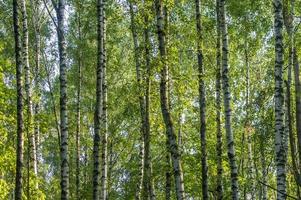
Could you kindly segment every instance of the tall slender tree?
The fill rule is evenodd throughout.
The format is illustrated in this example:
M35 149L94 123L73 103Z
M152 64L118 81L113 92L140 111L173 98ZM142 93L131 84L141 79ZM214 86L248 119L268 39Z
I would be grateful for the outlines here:
M223 191L222 176L223 172L222 157L222 141L221 120L221 40L220 19L220 0L216 0L216 28L217 32L216 51L216 98L215 96L216 102L216 133L217 133L216 137L217 141L216 145L217 159L217 184L216 188L217 196L217 200L222 200L223 198Z
M78 62L77 60L78 65L78 69L77 74L78 77L77 94L76 117L76 198L79 200L80 198L80 148L81 128L81 98L82 78L82 62L83 64L82 58L83 60L82 46L80 45L82 42L82 29L81 16L82 8L81 3L82 2L78 1L76 2L77 18L78 38L79 43L78 48Z
M107 114L108 106L107 84L106 61L106 15L105 17L106 9L106 2L107 1L103 0L101 2L101 10L100 8L102 19L102 28L100 32L102 41L102 58L101 56L102 62L101 60L102 66L102 93L103 91L102 98L102 129L102 145L101 168L102 166L101 172L102 170L101 177L101 195L100 199L102 200L106 200L107 198L107 175L108 171L107 158L108 151L107 147L108 139L108 112Z
M25 72L25 82L26 104L26 130L28 142L27 152L28 156L27 167L27 198L31 197L30 196L30 175L32 171L37 176L36 155L35 139L33 131L32 113L33 113L31 92L31 77L29 61L28 44L29 39L28 28L27 12L26 1L24 0L21 5L22 20L23 34L22 48L23 52L23 61Z
M249 117L250 119L250 67L249 54L248 45L247 41L245 41L244 50L245 59L246 71L246 104L245 111L246 109L245 127L245 131L247 136L248 152L248 176L251 180L255 180L254 173L254 164L253 159L252 140L252 130L251 123ZM251 181L250 184L250 198L253 200L255 199L255 181ZM246 198L246 196L244 193L244 198Z
M33 24L34 32L34 53L35 67L33 71L34 71L34 89L36 96L37 100L33 102L34 125L34 130L35 152L36 153L35 158L36 163L34 164L36 167L36 173L38 176L38 161L40 153L39 149L40 131L40 122L39 118L41 94L41 86L40 88L41 81L40 68L41 46L41 35L40 31L41 25L41 16L40 7L41 3L40 0L35 0L37 1L31 1L32 13ZM36 183L37 185L36 186L38 187L38 183Z
M221 16L220 26L222 38L222 81L224 105L225 121L225 126L227 142L228 155L231 173L231 178L232 200L238 200L239 198L238 172L236 161L234 138L232 130L231 119L231 108L230 104L231 98L229 80L229 71L228 60L229 56L228 41L228 34L226 20L226 11L225 6L226 0L220 0L220 18Z
M17 140L16 163L16 167L15 190L15 200L21 200L22 198L22 179L23 157L23 101L22 80L22 76L21 78L22 70L22 61L21 52L22 52L20 35L19 28L19 18L18 9L20 5L19 4L18 0L13 0L13 17L14 31L15 49L16 71L17 94Z
M183 178L183 174L181 166L180 155L173 123L169 107L168 98L168 67L165 40L164 20L163 15L163 4L162 0L156 0L155 3L156 10L157 26L158 38L159 44L159 48L161 59L160 58L161 70L160 93L160 100L162 113L166 129L166 133L168 140L168 145L171 156L172 163L175 180L176 194L178 200L186 199L185 198L184 183Z
M150 127L150 98L151 80L150 82L151 74L151 61L150 40L149 15L147 11L147 9L144 13L144 39L145 61L145 67L146 71L145 80L145 117L144 121L145 125L144 142L145 153L144 160L144 194L145 194L144 199L147 199L149 195L151 200L155 199L154 186L153 188L152 179L151 165L150 144L150 136L151 132ZM148 8L147 2L144 3L145 8Z
M61 180L60 184L61 188L61 200L69 199L69 166L68 143L68 127L67 104L67 61L66 48L65 27L66 19L65 14L66 4L65 0L59 0L57 1L52 1L53 6L56 12L57 24L58 47L59 51L59 63L60 73L59 77L60 83L60 148L61 170Z
M301 85L299 77L300 71L298 58L295 47L293 50L293 58L294 72L295 92L295 97L296 117L296 127L298 140L301 140L300 131L301 133ZM300 150L299 153L299 159L300 163L298 164L297 160L295 157L296 154L297 156L297 152L295 144L295 135L291 134L290 133L289 140L290 138L290 143L292 159L292 164L294 172L296 182L299 186L300 188L301 184L301 172L300 168L297 167L301 166L301 162L300 160L301 154Z
M94 121L94 144L93 153L94 159L93 182L93 199L98 200L99 198L103 200L107 199L107 142L108 132L107 109L107 92L106 69L106 60L105 37L105 0L98 0L97 3L97 39L98 43L97 58L97 72L96 95L96 101ZM102 149L101 160L101 183L99 183L100 168L99 163L99 159L100 131L102 134ZM99 186L101 187L101 191L99 191Z
M103 8L103 2L102 0L98 0L97 3L97 40L98 44L97 53L97 64L96 73L97 71L96 80L96 101L94 119L94 136L93 157L94 161L93 178L93 198L94 200L98 200L100 197L100 193L99 189L100 183L99 184L100 174L100 168L99 164L100 160L99 156L100 146L100 138L101 122L102 112L103 90L102 86L103 78L103 66L103 54L104 56L103 47L103 20L104 20L102 12Z
M196 8L196 19L197 41L197 49L198 67L198 71L199 91L199 95L200 117L200 131L201 147L201 151L202 159L201 157L202 175L202 195L204 200L208 199L209 198L208 193L208 173L207 154L206 143L207 145L206 138L206 102L205 95L204 74L203 58L202 45L202 34L201 13L200 9L201 7L201 1L199 0L195 0Z
M286 199L286 178L285 159L284 138L284 134L285 136L284 130L283 117L284 113L283 108L284 99L283 94L283 67L284 61L283 38L283 5L282 0L273 0L274 8L274 21L275 43L275 93L275 146L276 160L277 182L277 200Z
M129 4L131 21L131 30L133 39L134 49L134 56L136 68L136 77L139 90L138 93L139 93L138 97L139 101L140 113L141 121L140 134L140 138L139 143L140 141L139 160L139 174L138 178L136 191L135 198L137 200L141 199L141 193L143 185L144 173L145 148L145 142L144 137L146 129L145 124L145 101L143 93L142 75L141 63L139 53L140 55L136 23L134 10L133 5L133 4L130 0ZM148 193L145 194L148 195Z

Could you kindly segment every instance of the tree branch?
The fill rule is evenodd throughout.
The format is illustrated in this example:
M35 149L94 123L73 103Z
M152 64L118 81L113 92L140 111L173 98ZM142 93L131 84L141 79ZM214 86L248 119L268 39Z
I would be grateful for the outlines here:
M53 16L52 15L50 10L49 9L45 0L43 0L43 2L48 13L54 24L57 29L58 27ZM53 6L56 11L56 8L53 2Z
M291 198L292 199L298 200L299 199L295 197L287 194L283 193L275 188L269 185L262 182L263 181L258 180L259 183L268 187L271 189L272 189L286 196L287 197Z

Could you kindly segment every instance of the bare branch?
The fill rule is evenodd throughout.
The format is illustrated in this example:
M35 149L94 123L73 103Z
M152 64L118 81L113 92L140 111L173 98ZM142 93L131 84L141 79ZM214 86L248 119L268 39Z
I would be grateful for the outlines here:
M54 24L56 28L58 27L53 16L52 15L50 10L49 9L45 0L43 0L43 2L48 13ZM54 4L53 5L53 6L56 11L56 8Z

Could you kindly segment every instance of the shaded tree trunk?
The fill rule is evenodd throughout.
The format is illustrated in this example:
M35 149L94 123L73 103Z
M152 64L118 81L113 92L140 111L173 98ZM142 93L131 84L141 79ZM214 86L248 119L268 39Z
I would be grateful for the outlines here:
M103 13L103 2L102 0L98 0L97 3L97 42L98 46L97 51L97 66L96 73L97 71L96 80L96 101L94 119L94 135L93 158L94 165L93 172L93 200L99 200L101 194L99 189L100 185L99 178L100 180L100 165L99 167L100 157L99 153L100 151L100 141L101 121L102 115L103 113L102 106L103 96L102 98L103 92L102 84L103 80L103 69L104 61L103 57L104 53L103 44L103 34L104 26L103 28L104 23L103 22L104 18Z
M300 144L301 138L301 89L301 84L299 78L300 71L299 66L298 56L297 55L295 47L293 50L293 58L294 72L295 92L295 97L296 117L296 124L297 136L299 143L297 144ZM300 188L301 184L301 172L298 167L299 166L300 168L301 164L301 153L300 151L301 147L299 146L298 145L299 153L296 149L295 137L294 133L289 135L290 141L290 146L292 158L292 162L294 174L296 182L299 186ZM298 157L298 154L299 156L299 165L298 165L296 157Z
M148 197L149 196L151 200L155 199L154 186L153 188L152 179L151 165L150 144L150 136L151 132L150 127L150 89L151 85L150 81L151 73L151 66L150 41L150 37L149 22L148 15L146 12L144 15L144 26L145 24L144 33L144 38L145 60L146 71L145 84L145 117L144 124L145 122L144 144L145 151L144 160L144 194L149 194L145 195L144 199L147 199Z
M52 110L55 120L57 135L58 143L58 147L60 147L61 136L60 131L60 126L57 113L57 109L54 95L53 90L53 89L50 78L50 70L48 66L47 65L48 62L45 54L43 52L43 57L45 70L46 74L46 81L48 85L49 89L50 96L52 105Z
M263 130L263 133L260 138L260 154L262 173L262 182L264 183L260 185L262 185L262 189L261 198L262 200L266 200L268 199L267 190L267 172L268 172L266 164L265 145L264 141L265 139L265 133Z
M301 177L296 160L297 156L296 151L295 136L293 130L291 108L291 89L292 69L294 66L295 80L295 88L296 110L296 129L298 134L301 129L298 127L299 121L298 111L300 114L301 106L300 96L299 94L301 90L298 88L300 84L299 77L299 67L295 65L298 64L297 58L296 60L294 46L295 46L294 39L294 27L293 23L294 19L294 12L295 0L284 0L283 3L283 14L284 24L286 28L289 37L288 46L289 55L288 68L288 78L286 83L287 91L287 97L286 101L287 111L286 113L287 117L288 130L289 134L289 139L291 148L292 162L292 166L295 178L296 183L301 186ZM299 153L299 161L301 157L301 153ZM300 107L298 107L299 101L300 103Z
M165 181L165 200L170 200L171 198L171 184L172 178L170 162L171 158L170 159L170 154L168 151L166 154L166 164ZM166 146L168 147L168 143Z
M238 200L239 198L238 172L236 161L234 138L231 125L231 113L230 100L231 100L229 80L228 63L229 52L228 47L228 34L226 22L225 0L221 0L220 3L220 7L221 21L220 25L222 37L222 84L224 96L223 95L224 101L225 123L226 136L227 140L227 145L229 161L231 173L231 179L232 199L234 200Z
M252 200L255 199L256 195L255 190L255 172L253 159L252 140L252 128L249 114L250 112L250 67L249 58L247 41L245 41L245 47L244 52L245 56L246 72L246 84L247 82L246 89L246 113L245 130L247 135L248 151L248 175L252 181L249 182L250 188L250 197Z
M77 75L78 77L77 94L76 117L76 198L79 200L80 198L80 145L81 125L81 95L82 75L82 57L83 59L82 52L81 48L82 49L81 45L79 45L78 48L78 68ZM81 27L81 11L82 7L80 2L77 2L77 14L78 32L78 36L79 44L81 44L82 40Z
M201 18L201 14L200 10L201 4L200 0L196 0L195 2L196 6L196 19L197 41L197 47L198 69L198 73L199 91L199 95L200 117L200 131L201 147L201 151L202 181L202 196L204 200L208 199L209 198L208 193L208 168L207 159L206 138L206 120L205 116L206 114L205 109L206 111L205 92L205 87L203 78L204 76L203 58L202 47L202 33Z
M178 150L178 145L176 140L176 136L173 123L168 105L168 71L167 58L165 42L165 34L164 25L162 0L156 0L155 3L157 18L157 28L158 34L159 48L161 59L161 71L160 94L160 100L162 113L164 121L166 128L166 135L167 133L169 151L171 155L172 164L175 178L176 195L178 200L185 199L184 189L183 174L181 166L179 148Z
M220 15L220 0L216 0L216 25L217 33L216 54L216 105L216 130L217 136L216 134L217 140L216 148L217 156L217 184L216 188L217 196L217 200L222 200L223 198L223 194L222 177L223 173L222 158L222 141L221 120L221 39L220 20L221 16Z
M282 33L283 29L283 17L282 13L283 9L282 0L274 0L274 16L275 46L275 146L276 160L277 182L277 200L286 199L286 171L285 167L286 163L285 164L284 140L283 142L284 135L283 114L284 116L283 107L284 100L283 95L283 65L284 61L283 54L284 54L283 47L283 37Z
M136 69L136 77L139 90L138 89L139 94L138 96L139 100L140 112L141 121L140 134L140 140L139 163L139 174L136 188L135 199L137 200L141 199L141 194L143 185L144 175L145 147L145 140L144 140L146 128L145 125L145 102L142 90L143 88L141 73L140 53L139 48L137 32L136 25L135 16L132 2L129 2L130 11L131 23L131 30L133 39L134 47L134 54ZM148 191L147 193L144 193L144 195L148 195Z
M17 94L17 139L16 162L16 166L15 189L15 200L21 200L22 198L22 179L23 157L23 105L23 101L22 80L22 76L21 78L22 71L22 67L21 46L21 42L19 28L19 18L18 9L20 5L19 6L18 0L13 0L13 18L14 30L15 50L16 72Z

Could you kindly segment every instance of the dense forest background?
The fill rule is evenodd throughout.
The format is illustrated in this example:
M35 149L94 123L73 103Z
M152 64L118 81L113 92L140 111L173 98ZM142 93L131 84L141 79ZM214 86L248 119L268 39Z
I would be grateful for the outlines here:
M301 50L301 0L197 0L193 1L183 0L106 0L0 0L0 199L152 199L263 199L301 199L301 90L299 66Z

